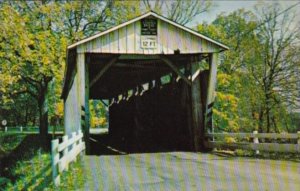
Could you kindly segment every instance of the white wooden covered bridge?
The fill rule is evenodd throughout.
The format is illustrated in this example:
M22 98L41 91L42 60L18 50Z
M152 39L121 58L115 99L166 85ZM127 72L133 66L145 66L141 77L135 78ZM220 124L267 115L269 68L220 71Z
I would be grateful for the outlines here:
M125 138L129 146L134 147L138 146L150 147L155 144L167 147L172 146L179 149L186 149L198 151L203 149L204 133L212 127L211 118L219 53L229 48L220 43L172 21L156 13L151 11L122 24L68 46L66 69L62 97L64 101L64 120L66 133L68 134L82 128L84 133L88 151L90 116L88 103L90 99L100 99L109 100L109 133L113 139Z

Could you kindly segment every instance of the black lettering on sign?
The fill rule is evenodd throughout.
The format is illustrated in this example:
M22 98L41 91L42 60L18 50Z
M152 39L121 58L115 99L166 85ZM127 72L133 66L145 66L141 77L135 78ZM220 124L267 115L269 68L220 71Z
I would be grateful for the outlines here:
M146 18L147 19L142 19L141 22L141 35L157 35L157 21L156 19L152 19Z

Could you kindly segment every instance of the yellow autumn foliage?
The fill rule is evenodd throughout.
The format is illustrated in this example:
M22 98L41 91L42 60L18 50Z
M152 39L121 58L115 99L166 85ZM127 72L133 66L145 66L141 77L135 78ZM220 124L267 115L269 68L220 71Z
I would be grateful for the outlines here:
M225 142L228 143L236 143L236 142L235 138L231 137L225 137Z
M106 125L107 121L105 117L100 117L92 116L91 119L91 127L93 128L97 128L95 127L101 126L99 127Z
M55 115L59 117L60 118L62 118L64 113L64 106L63 102L58 102L56 105Z

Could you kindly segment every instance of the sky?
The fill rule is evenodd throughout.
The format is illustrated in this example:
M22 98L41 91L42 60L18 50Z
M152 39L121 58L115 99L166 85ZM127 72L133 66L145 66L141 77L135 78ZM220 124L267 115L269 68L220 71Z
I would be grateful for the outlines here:
M209 23L211 23L217 16L223 12L227 14L234 11L238 9L244 8L246 10L250 10L254 11L254 6L258 3L263 2L260 0L243 0L245 1L237 0L213 0L213 5L212 9L208 12L206 12L197 16L193 21L188 24L189 28L197 25L197 23L202 23L205 21ZM279 2L282 6L287 8L288 7L299 2L300 2L300 0L287 1L281 0L282 1L277 1L275 2ZM300 10L300 5L298 5L292 9ZM276 1L272 1L268 0L270 1L264 1L271 3ZM300 18L300 13L299 16Z

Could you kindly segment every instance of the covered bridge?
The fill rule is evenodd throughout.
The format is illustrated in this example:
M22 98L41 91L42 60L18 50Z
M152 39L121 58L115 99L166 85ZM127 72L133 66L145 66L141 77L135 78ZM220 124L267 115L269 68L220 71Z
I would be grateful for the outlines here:
M62 97L64 101L64 121L66 134L82 129L84 133L88 152L90 118L89 99L96 99L109 100L109 134L114 139L125 139L127 145L133 147L142 146L147 147L158 144L163 147L171 147L196 151L203 150L204 133L212 128L212 110L219 53L229 48L220 43L172 21L156 13L151 11L122 24L68 46L66 69Z

